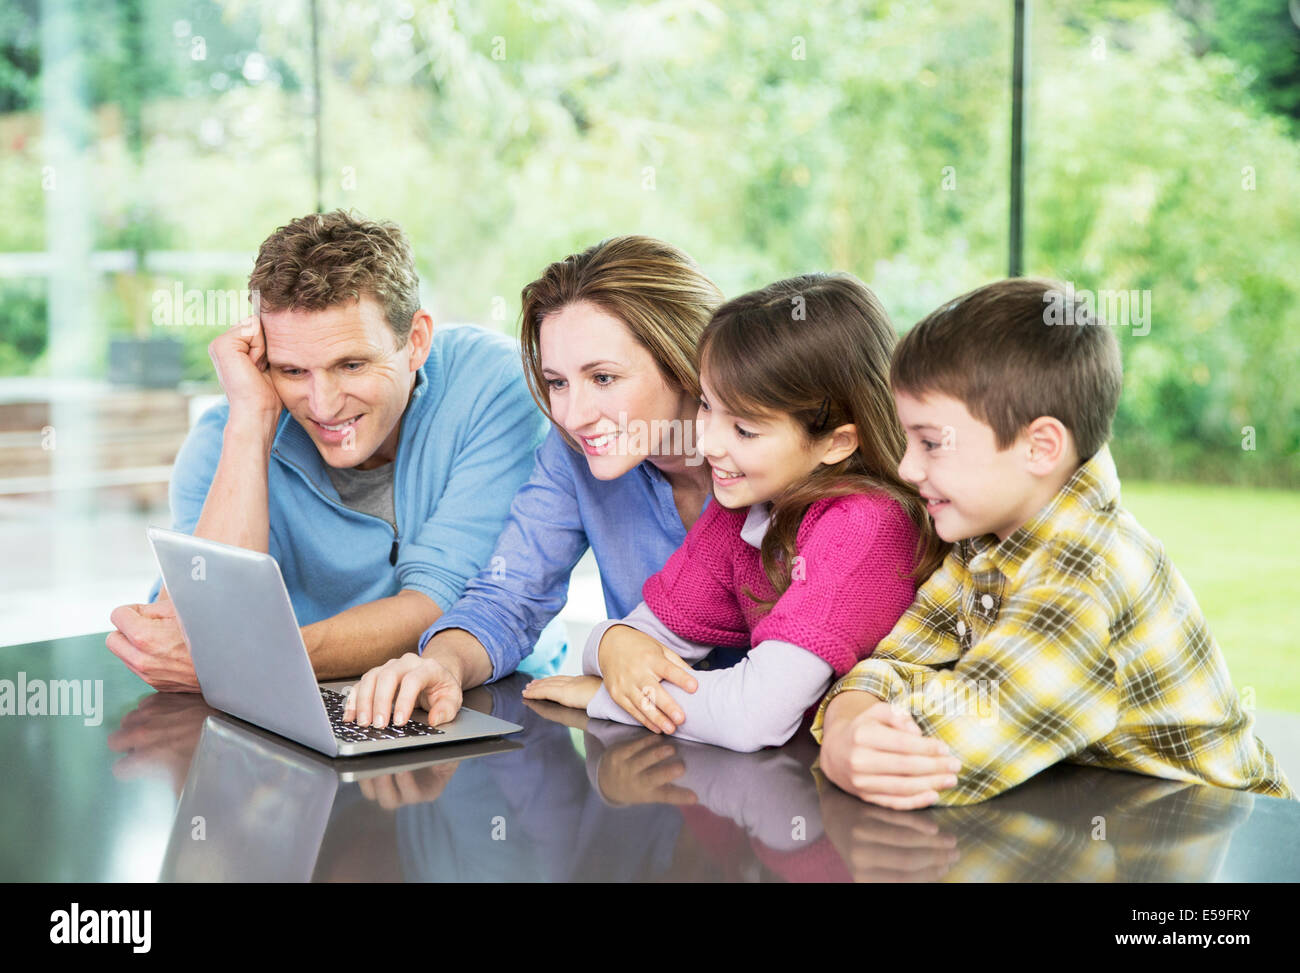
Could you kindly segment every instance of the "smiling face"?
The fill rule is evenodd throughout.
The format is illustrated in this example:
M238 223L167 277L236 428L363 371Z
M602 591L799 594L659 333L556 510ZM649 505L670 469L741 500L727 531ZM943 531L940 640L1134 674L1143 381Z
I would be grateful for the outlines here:
M907 436L907 448L899 467L900 477L915 485L923 497L937 533L944 541L953 542L992 533L1002 541L1027 521L1043 505L1043 496L1051 482L1034 473L1037 467L1031 457L1032 436L1023 434L1005 450L998 450L993 428L971 416L962 401L935 392L917 397L895 390L896 409Z
M428 356L431 323L428 313L422 311L416 314L407 342L400 350L378 302L364 294L359 301L315 311L262 311L261 318L266 340L269 371L275 390L294 419L308 432L325 462L332 467L373 469L392 461L396 456L400 424L414 381L414 374Z
M680 434L667 443L665 433L692 419L693 400L665 378L652 354L636 340L623 322L591 304L580 301L545 317L539 328L540 356L552 417L582 447L593 476L604 481L617 478L649 458L659 466L678 467L682 445L689 440ZM665 427L666 421L679 424Z
M820 465L838 462L853 452L857 445L856 429L851 425L841 426L811 443L790 416L782 414L742 417L729 413L714 393L710 382L701 375L702 392L697 415L697 447L711 467L715 499L730 510L772 500L792 484L805 478Z

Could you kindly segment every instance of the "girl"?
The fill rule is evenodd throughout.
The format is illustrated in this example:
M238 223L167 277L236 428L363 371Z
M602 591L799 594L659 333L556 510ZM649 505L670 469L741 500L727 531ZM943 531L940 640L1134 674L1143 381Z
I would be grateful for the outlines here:
M714 498L667 564L644 585L642 602L621 621L605 622L591 633L584 655L584 676L534 680L523 695L586 708L589 715L677 731L681 737L745 751L784 744L831 683L871 651L913 601L917 587L940 563L947 548L933 533L922 500L896 473L905 445L888 383L889 359L897 335L873 292L849 274L814 274L785 280L722 305L701 336L697 447L711 468ZM714 646L749 647L746 657L732 669L696 672L697 692L629 679L630 663L650 642L686 661L702 658Z

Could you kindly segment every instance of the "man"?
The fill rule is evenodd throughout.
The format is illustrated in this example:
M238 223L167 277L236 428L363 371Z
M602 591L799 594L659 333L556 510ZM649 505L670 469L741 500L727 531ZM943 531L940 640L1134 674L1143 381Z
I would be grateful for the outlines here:
M546 423L528 394L514 341L470 326L434 331L430 314L420 307L416 273L408 241L398 226L339 211L296 219L272 234L261 247L249 282L261 313L215 339L208 348L227 400L203 414L177 456L169 491L174 528L204 538L271 554L278 560L318 679L347 678L414 648L420 635L457 600L467 580L486 565L516 489L526 480ZM198 691L193 665L170 599L155 583L156 602L116 608L106 644L132 671L158 690ZM543 637L553 653L557 640Z

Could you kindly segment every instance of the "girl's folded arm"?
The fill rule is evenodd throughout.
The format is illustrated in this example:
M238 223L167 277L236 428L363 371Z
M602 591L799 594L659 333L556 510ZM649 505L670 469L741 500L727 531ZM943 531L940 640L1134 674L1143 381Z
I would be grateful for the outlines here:
M699 685L695 693L688 693L664 681L661 685L680 705L687 718L674 734L678 737L746 752L784 744L797 729L806 710L820 699L834 676L831 666L815 654L788 642L768 639L751 650L743 661L730 668L695 672ZM632 723L634 718L618 706L602 686L587 708L589 716Z
M601 639L613 626L624 625L633 628L653 638L688 662L694 662L704 658L712 651L713 647L705 643L695 642L678 636L661 621L657 617L643 600L623 619L612 619L599 623L589 634L583 653L583 674L602 675L599 664L599 648Z

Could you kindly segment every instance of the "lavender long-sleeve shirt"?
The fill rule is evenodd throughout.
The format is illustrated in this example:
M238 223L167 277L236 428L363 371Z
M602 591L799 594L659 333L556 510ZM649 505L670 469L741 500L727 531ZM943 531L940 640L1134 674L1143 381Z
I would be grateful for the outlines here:
M728 669L693 672L699 686L694 694L664 681L659 684L679 704L686 718L674 733L678 737L746 752L784 744L796 731L806 710L827 691L834 675L831 665L815 654L789 642L768 639L753 648L740 662ZM709 646L681 638L660 621L643 601L623 619L608 620L593 628L583 652L584 673L599 674L599 643L611 626L623 624L648 634L690 663L702 658L712 650ZM628 723L640 722L616 703L603 685L587 707L588 716ZM770 505L762 504L751 507L740 537L752 546L759 547L769 525Z

